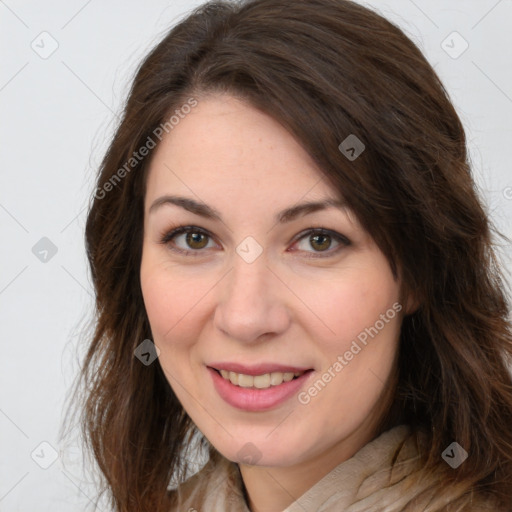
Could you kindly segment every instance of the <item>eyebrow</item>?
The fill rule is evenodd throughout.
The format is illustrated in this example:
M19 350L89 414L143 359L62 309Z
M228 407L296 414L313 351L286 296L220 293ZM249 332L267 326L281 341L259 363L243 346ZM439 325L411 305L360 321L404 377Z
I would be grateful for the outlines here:
M149 214L163 206L168 204L172 204L181 207L190 212L208 219L222 221L222 216L216 209L204 203L196 201L190 198L179 196L165 195L155 200L149 209ZM275 218L275 222L280 223L284 223L292 221L298 217L302 216L315 212L335 207L341 210L346 209L346 204L342 201L331 199L327 199L320 201L303 203L287 208L276 214Z

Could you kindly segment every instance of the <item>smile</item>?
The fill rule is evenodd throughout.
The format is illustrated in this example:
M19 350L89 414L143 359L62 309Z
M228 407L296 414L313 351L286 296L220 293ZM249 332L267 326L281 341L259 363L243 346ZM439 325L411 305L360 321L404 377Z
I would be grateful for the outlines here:
M218 369L212 366L205 367L212 378L213 387L220 398L233 407L250 412L262 412L277 407L293 397L311 380L315 373L312 369L297 368L281 366L281 371L277 371L279 365L260 365L251 368L233 364L229 364L231 369L222 368ZM232 370L245 370L250 373L240 373ZM226 364L218 366L229 366Z
M225 380L229 381L234 385L245 388L267 389L273 386L279 386L284 382L288 382L299 377L306 372L273 372L254 376L225 370L217 370Z

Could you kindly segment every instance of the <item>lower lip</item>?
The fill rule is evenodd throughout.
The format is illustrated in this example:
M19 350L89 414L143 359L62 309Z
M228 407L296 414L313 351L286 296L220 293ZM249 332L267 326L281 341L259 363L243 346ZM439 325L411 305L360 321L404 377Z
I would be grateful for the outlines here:
M309 378L313 371L309 370L296 379L265 389L249 388L245 388L232 384L229 380L225 379L214 369L207 367L212 377L215 388L222 399L232 406L247 411L256 412L271 409L281 404L291 397L296 394Z

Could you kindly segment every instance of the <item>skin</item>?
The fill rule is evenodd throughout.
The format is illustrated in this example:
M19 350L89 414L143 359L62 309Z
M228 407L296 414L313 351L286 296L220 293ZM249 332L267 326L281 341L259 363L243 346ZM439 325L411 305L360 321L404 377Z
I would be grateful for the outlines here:
M307 383L308 388L349 349L354 339L400 301L400 282L394 278L386 258L348 209L331 207L279 224L273 218L279 211L306 201L337 199L335 191L323 178L306 152L286 130L273 119L238 99L225 95L200 97L198 105L167 134L152 155L146 191L143 251L140 273L143 296L155 343L160 351L159 361L170 384L187 413L216 449L229 459L238 462L252 512L282 511L337 465L349 458L372 439L396 360L399 332L405 305L332 380L305 405L295 396L273 409L262 412L245 412L229 405L217 394L205 365L214 361L235 361L246 364L274 362L315 369ZM165 195L179 195L206 203L220 212L223 221L204 218L175 205L166 204L149 211L155 200ZM190 225L202 228L210 235L187 244L186 233L163 245L160 238L173 227ZM249 235L263 248L263 253L250 264L240 257L235 248ZM296 237L311 227L328 229L351 240L349 246L330 237L316 242L308 235ZM261 457L252 465L242 461L240 452L248 442L255 445ZM172 247L196 252L192 256L174 252Z

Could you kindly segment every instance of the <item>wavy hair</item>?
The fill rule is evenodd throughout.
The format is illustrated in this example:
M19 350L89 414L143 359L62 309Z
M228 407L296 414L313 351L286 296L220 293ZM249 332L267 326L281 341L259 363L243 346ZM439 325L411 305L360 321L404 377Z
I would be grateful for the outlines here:
M446 465L439 455L455 439L471 456L439 485L447 487L456 482L493 497L504 508L512 502L512 337L507 292L493 247L495 230L481 202L471 172L463 126L440 80L417 46L397 27L373 11L347 0L251 0L209 2L194 10L171 29L142 62L136 74L120 122L101 165L87 218L85 237L96 301L95 331L89 343L76 393L83 436L99 467L103 485L116 512L169 510L168 482L183 480L187 469L186 453L197 430L171 389L159 364L144 366L134 356L134 350L145 338L153 338L143 302L139 275L142 248L145 184L151 153L126 170L126 162L188 98L203 98L210 94L227 93L242 99L280 122L309 153L328 182L339 193L386 256L393 270L401 276L405 293L413 293L419 304L418 310L404 318L400 338L396 386L377 434L403 422L428 433L429 447L423 455L426 470L437 470ZM360 157L350 162L337 146L350 134L355 134L367 147ZM213 457L214 451L204 437L201 442Z

